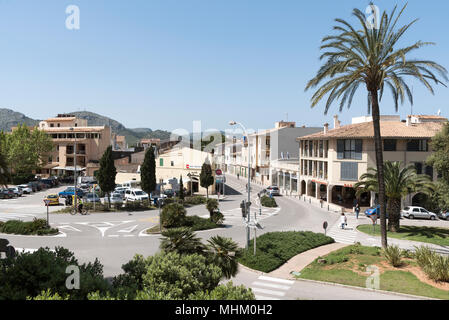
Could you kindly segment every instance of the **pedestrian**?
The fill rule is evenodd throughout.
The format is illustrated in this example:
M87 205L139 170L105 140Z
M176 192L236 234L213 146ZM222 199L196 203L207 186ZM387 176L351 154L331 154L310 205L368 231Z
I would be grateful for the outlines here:
M360 211L360 207L358 203L357 203L355 208L356 218L357 219L358 219Z
M237 177L239 181L239 173L237 173Z
M347 218L343 212L341 215L340 221L341 229L345 229L345 228L347 225Z

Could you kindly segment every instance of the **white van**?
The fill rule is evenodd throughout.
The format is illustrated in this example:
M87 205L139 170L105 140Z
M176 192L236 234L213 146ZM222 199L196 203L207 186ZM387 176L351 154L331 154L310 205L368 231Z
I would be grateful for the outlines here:
M138 184L137 181L133 180L131 181L129 181L122 183L122 188L134 189L138 188Z
M140 201L149 200L149 195L145 192L139 189L127 189L125 192L125 200L128 201Z

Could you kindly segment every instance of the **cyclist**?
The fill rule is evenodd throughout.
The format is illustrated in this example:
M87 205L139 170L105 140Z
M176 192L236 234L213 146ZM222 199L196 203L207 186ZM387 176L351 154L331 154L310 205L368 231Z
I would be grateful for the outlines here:
M78 209L79 213L81 213L82 215L83 211L82 213L83 207L83 201L81 197L77 200L79 201L78 204Z

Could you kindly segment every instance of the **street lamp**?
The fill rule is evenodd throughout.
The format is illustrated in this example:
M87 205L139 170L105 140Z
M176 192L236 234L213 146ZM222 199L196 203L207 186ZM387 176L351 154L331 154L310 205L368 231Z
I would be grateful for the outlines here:
M69 130L73 132L74 136L74 176L74 211L76 215L77 205L77 176L76 165L77 167L76 160L76 132L75 132L73 127L72 126Z
M248 208L249 210L249 205L251 198L251 160L250 143L246 128L240 123L235 121L230 121L229 124L231 126L238 125L242 128L247 139L248 145L248 182L247 186L248 200ZM246 248L249 248L250 237L249 230L249 226L250 225L248 225L246 230L247 234L247 243ZM247 211L248 223L249 224L250 221L250 215Z

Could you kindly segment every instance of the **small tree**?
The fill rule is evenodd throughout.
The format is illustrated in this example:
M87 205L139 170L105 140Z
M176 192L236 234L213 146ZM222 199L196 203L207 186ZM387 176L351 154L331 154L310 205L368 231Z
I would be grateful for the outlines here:
M99 185L102 191L106 193L108 198L108 202L109 208L111 207L110 202L110 194L115 188L115 180L117 172L114 163L112 156L112 148L113 147L109 146L104 153L100 161L100 168L98 171L97 177Z
M206 188L207 196L208 199L208 187L212 185L214 182L214 178L212 174L212 170L211 166L206 159L206 162L203 163L200 175L200 183L201 187Z
M172 203L165 206L164 207L161 214L161 223L162 227L166 228L181 227L185 223L186 213L184 206L178 203Z
M146 150L144 161L141 168L141 182L142 190L149 194L151 194L156 188L156 171L155 152L152 146Z
M179 188L180 188L179 191L179 198L180 200L184 200L185 196L184 193L184 189L182 176L180 177Z
M219 206L218 201L215 199L207 199L206 205L206 209L209 211L210 215L211 219L213 214L217 209L218 211Z

